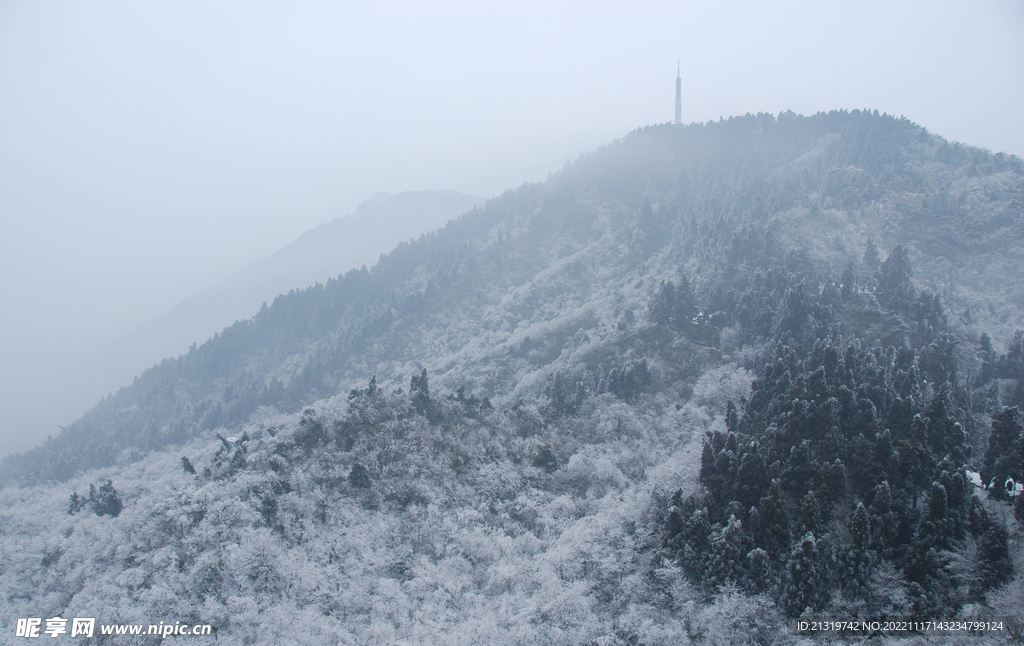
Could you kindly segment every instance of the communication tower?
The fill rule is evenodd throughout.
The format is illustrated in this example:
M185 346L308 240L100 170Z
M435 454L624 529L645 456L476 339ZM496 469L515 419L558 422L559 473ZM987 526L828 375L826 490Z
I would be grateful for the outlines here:
M677 78L675 84L675 103L674 124L681 124L682 105L681 104L681 78L679 62L677 59Z

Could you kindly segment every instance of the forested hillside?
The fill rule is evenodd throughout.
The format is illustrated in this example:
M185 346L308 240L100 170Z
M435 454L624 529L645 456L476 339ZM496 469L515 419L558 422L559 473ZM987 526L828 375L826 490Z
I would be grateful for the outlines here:
M815 612L846 617L1019 615L1021 499L1014 483L1024 481L1024 442L1018 406L1024 406L1024 203L1024 165L1017 159L947 142L906 120L860 110L815 115L749 115L715 123L644 128L573 162L542 184L521 186L381 258L378 264L284 296L180 358L164 360L39 449L5 460L0 529L0 593L17 616L92 612L150 624L153 616L215 624L219 642L466 643L785 643L788 619Z
M352 269L373 265L382 254L392 250L397 243L444 226L450 220L483 203L485 199L450 191L411 191L393 195L382 193L363 203L351 213L309 230L274 253L180 303L97 351L84 371L99 395L112 392L164 358L180 354L196 342L201 343L237 320L248 319L265 302L272 302L275 296L296 289L306 288Z
M731 300L752 276L753 258L770 243L778 247L763 253L796 252L791 262L824 261L811 280L839 279L848 262L860 261L870 241L885 251L904 243L915 268L917 282L942 295L955 320L1005 343L1022 323L1020 300L1024 296L1021 211L1024 195L1020 160L945 142L907 121L856 110L803 117L790 114L748 116L705 125L648 127L574 162L547 182L511 191L439 231L398 247L369 272L353 271L321 285L280 296L273 304L182 357L167 360L100 404L44 448L7 462L9 476L60 480L87 467L113 464L126 449L157 449L215 429L240 425L262 405L284 412L349 389L373 375L396 379L424 366L446 383L482 388L499 399L539 381L550 368L645 352L620 339L620 324L638 316L643 301L681 266L689 272L701 305L709 314L724 313L720 328L734 324ZM868 267L854 270L855 279L873 271Z

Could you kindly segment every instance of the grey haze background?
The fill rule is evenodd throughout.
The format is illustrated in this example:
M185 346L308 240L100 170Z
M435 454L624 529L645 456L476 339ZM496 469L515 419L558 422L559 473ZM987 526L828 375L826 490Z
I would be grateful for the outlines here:
M484 197L548 175L576 156L642 125L671 120L676 58L682 59L685 122L743 113L868 108L905 115L950 139L1016 154L1024 154L1024 133L1019 116L1024 94L1024 8L1008 2L712 3L485 3L172 2L0 2L0 453L28 448L71 421L117 384L91 374L88 358L157 316L288 243L315 225L342 216L378 192L446 188Z

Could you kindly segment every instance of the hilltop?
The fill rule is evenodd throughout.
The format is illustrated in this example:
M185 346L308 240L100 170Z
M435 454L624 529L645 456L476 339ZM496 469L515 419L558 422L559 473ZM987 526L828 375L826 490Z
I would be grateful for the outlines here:
M645 127L576 160L545 182L509 191L419 239L402 243L375 264L282 296L188 353L155 366L41 448L4 461L5 477L28 485L5 487L0 591L20 609L52 613L114 608L128 622L168 613L216 625L220 640L239 643L268 635L306 640L492 643L670 643L680 637L767 642L785 640L784 622L805 612L946 616L970 606L1005 616L1020 611L1013 592L1012 514L1002 482L1024 479L1015 460L1024 453L1020 419L1009 405L1024 404L1024 267L1018 261L1024 234L1024 166L1019 159L948 142L907 120L860 110L812 115L749 115L713 123Z
M955 318L1005 344L1022 322L1021 205L1024 199L1020 159L949 143L906 120L857 111L814 115L749 115L718 123L647 127L572 163L545 184L527 185L488 202L441 229L395 248L369 271L353 270L321 284L280 295L273 303L181 357L166 360L93 409L47 446L9 463L10 472L43 479L65 477L84 466L111 465L124 450L159 448L217 428L241 425L260 405L286 412L348 390L370 379L403 379L423 366L447 385L481 389L498 399L515 396L563 365L617 351L620 322L639 313L660 282L684 267L703 302L718 309L714 291L770 234L782 250L795 249L830 266L837 279L847 261L860 261L869 240L885 251L904 244L915 267L915 284L941 294ZM327 239L311 232L307 242Z

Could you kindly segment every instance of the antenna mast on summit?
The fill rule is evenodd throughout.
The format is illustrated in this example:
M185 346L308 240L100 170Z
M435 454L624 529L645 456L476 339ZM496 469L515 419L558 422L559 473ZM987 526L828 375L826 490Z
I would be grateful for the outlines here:
M674 124L681 124L681 115L682 111L681 98L681 77L679 61L677 59L677 77L675 85L675 107Z

